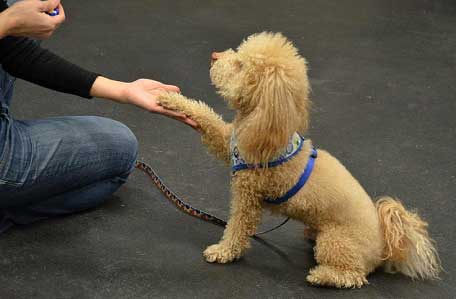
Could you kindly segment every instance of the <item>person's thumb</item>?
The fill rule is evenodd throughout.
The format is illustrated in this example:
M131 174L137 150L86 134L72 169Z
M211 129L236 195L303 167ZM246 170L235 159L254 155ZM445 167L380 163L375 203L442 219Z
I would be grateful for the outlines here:
M47 0L45 1L41 1L41 3L40 10L43 12L50 12L56 8L59 7L60 3L60 0Z

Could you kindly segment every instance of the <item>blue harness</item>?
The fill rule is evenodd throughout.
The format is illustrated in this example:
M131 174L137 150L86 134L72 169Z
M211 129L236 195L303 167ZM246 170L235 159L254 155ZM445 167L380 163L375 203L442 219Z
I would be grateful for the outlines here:
M291 159L301 151L304 143L304 138L297 133L294 133L289 142L287 147L284 152L280 154L278 158L266 164L248 164L240 155L236 139L234 132L231 137L231 143L230 145L232 170L233 174L240 170L251 169L265 168L265 166L270 167L275 167L284 163ZM317 157L317 150L313 147L307 164L297 183L286 193L281 197L273 199L265 197L264 202L278 205L287 201L292 197L305 185L311 174Z

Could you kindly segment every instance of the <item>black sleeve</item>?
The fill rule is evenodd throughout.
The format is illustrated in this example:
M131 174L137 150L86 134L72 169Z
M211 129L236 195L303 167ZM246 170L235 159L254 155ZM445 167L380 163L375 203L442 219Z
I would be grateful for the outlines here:
M90 91L93 84L98 75L83 69L76 65L71 63L47 50L40 47L37 43L30 39L21 37L12 37L8 36L0 40L0 63L5 71L14 76L50 89L83 97L90 98ZM5 2L0 2L0 12L6 8Z

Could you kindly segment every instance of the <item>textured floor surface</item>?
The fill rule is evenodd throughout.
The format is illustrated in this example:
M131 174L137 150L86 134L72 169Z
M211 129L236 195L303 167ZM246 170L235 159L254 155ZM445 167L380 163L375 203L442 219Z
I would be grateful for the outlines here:
M97 210L10 231L0 237L0 298L351 298L454 298L456 291L455 231L456 195L456 1L396 0L349 1L271 0L206 1L102 0L90 2L66 0L67 22L46 46L75 62L113 78L127 80L145 77L179 85L186 95L204 100L229 121L233 116L211 86L208 77L209 54L212 50L236 47L245 36L262 30L280 31L294 41L309 62L314 105L309 135L317 146L329 150L347 166L372 196L387 194L397 196L408 206L417 209L430 224L430 231L437 243L445 270L441 281L433 282L412 281L402 276L385 274L380 271L369 276L369 285L359 290L336 290L311 287L305 280L308 269L314 265L312 245L302 238L302 225L292 223L264 237L271 246L253 242L253 247L240 262L223 266L204 263L201 253L206 246L217 241L223 231L219 228L184 215L174 209L140 172L134 173L126 186L107 204ZM19 81L12 111L16 118L36 118L59 115L101 115L122 121L132 129L140 140L140 156L154 166L166 182L193 204L223 217L227 217L229 170L207 154L196 133L179 123L129 107L98 100L89 101L48 91ZM266 218L264 227L277 223L280 219Z

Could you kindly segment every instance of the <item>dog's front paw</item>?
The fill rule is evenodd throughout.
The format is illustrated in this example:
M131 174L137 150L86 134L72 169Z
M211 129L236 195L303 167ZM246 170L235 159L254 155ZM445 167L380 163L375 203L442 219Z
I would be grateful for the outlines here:
M174 92L166 92L158 96L157 100L160 105L168 109L180 111L178 110L181 110L181 102L185 100L185 97L178 93Z
M240 250L236 250L222 243L217 244L209 246L206 250L205 250L203 254L206 259L206 261L211 263L215 262L220 263L227 263L231 262L236 259L239 259L241 255L241 251Z

